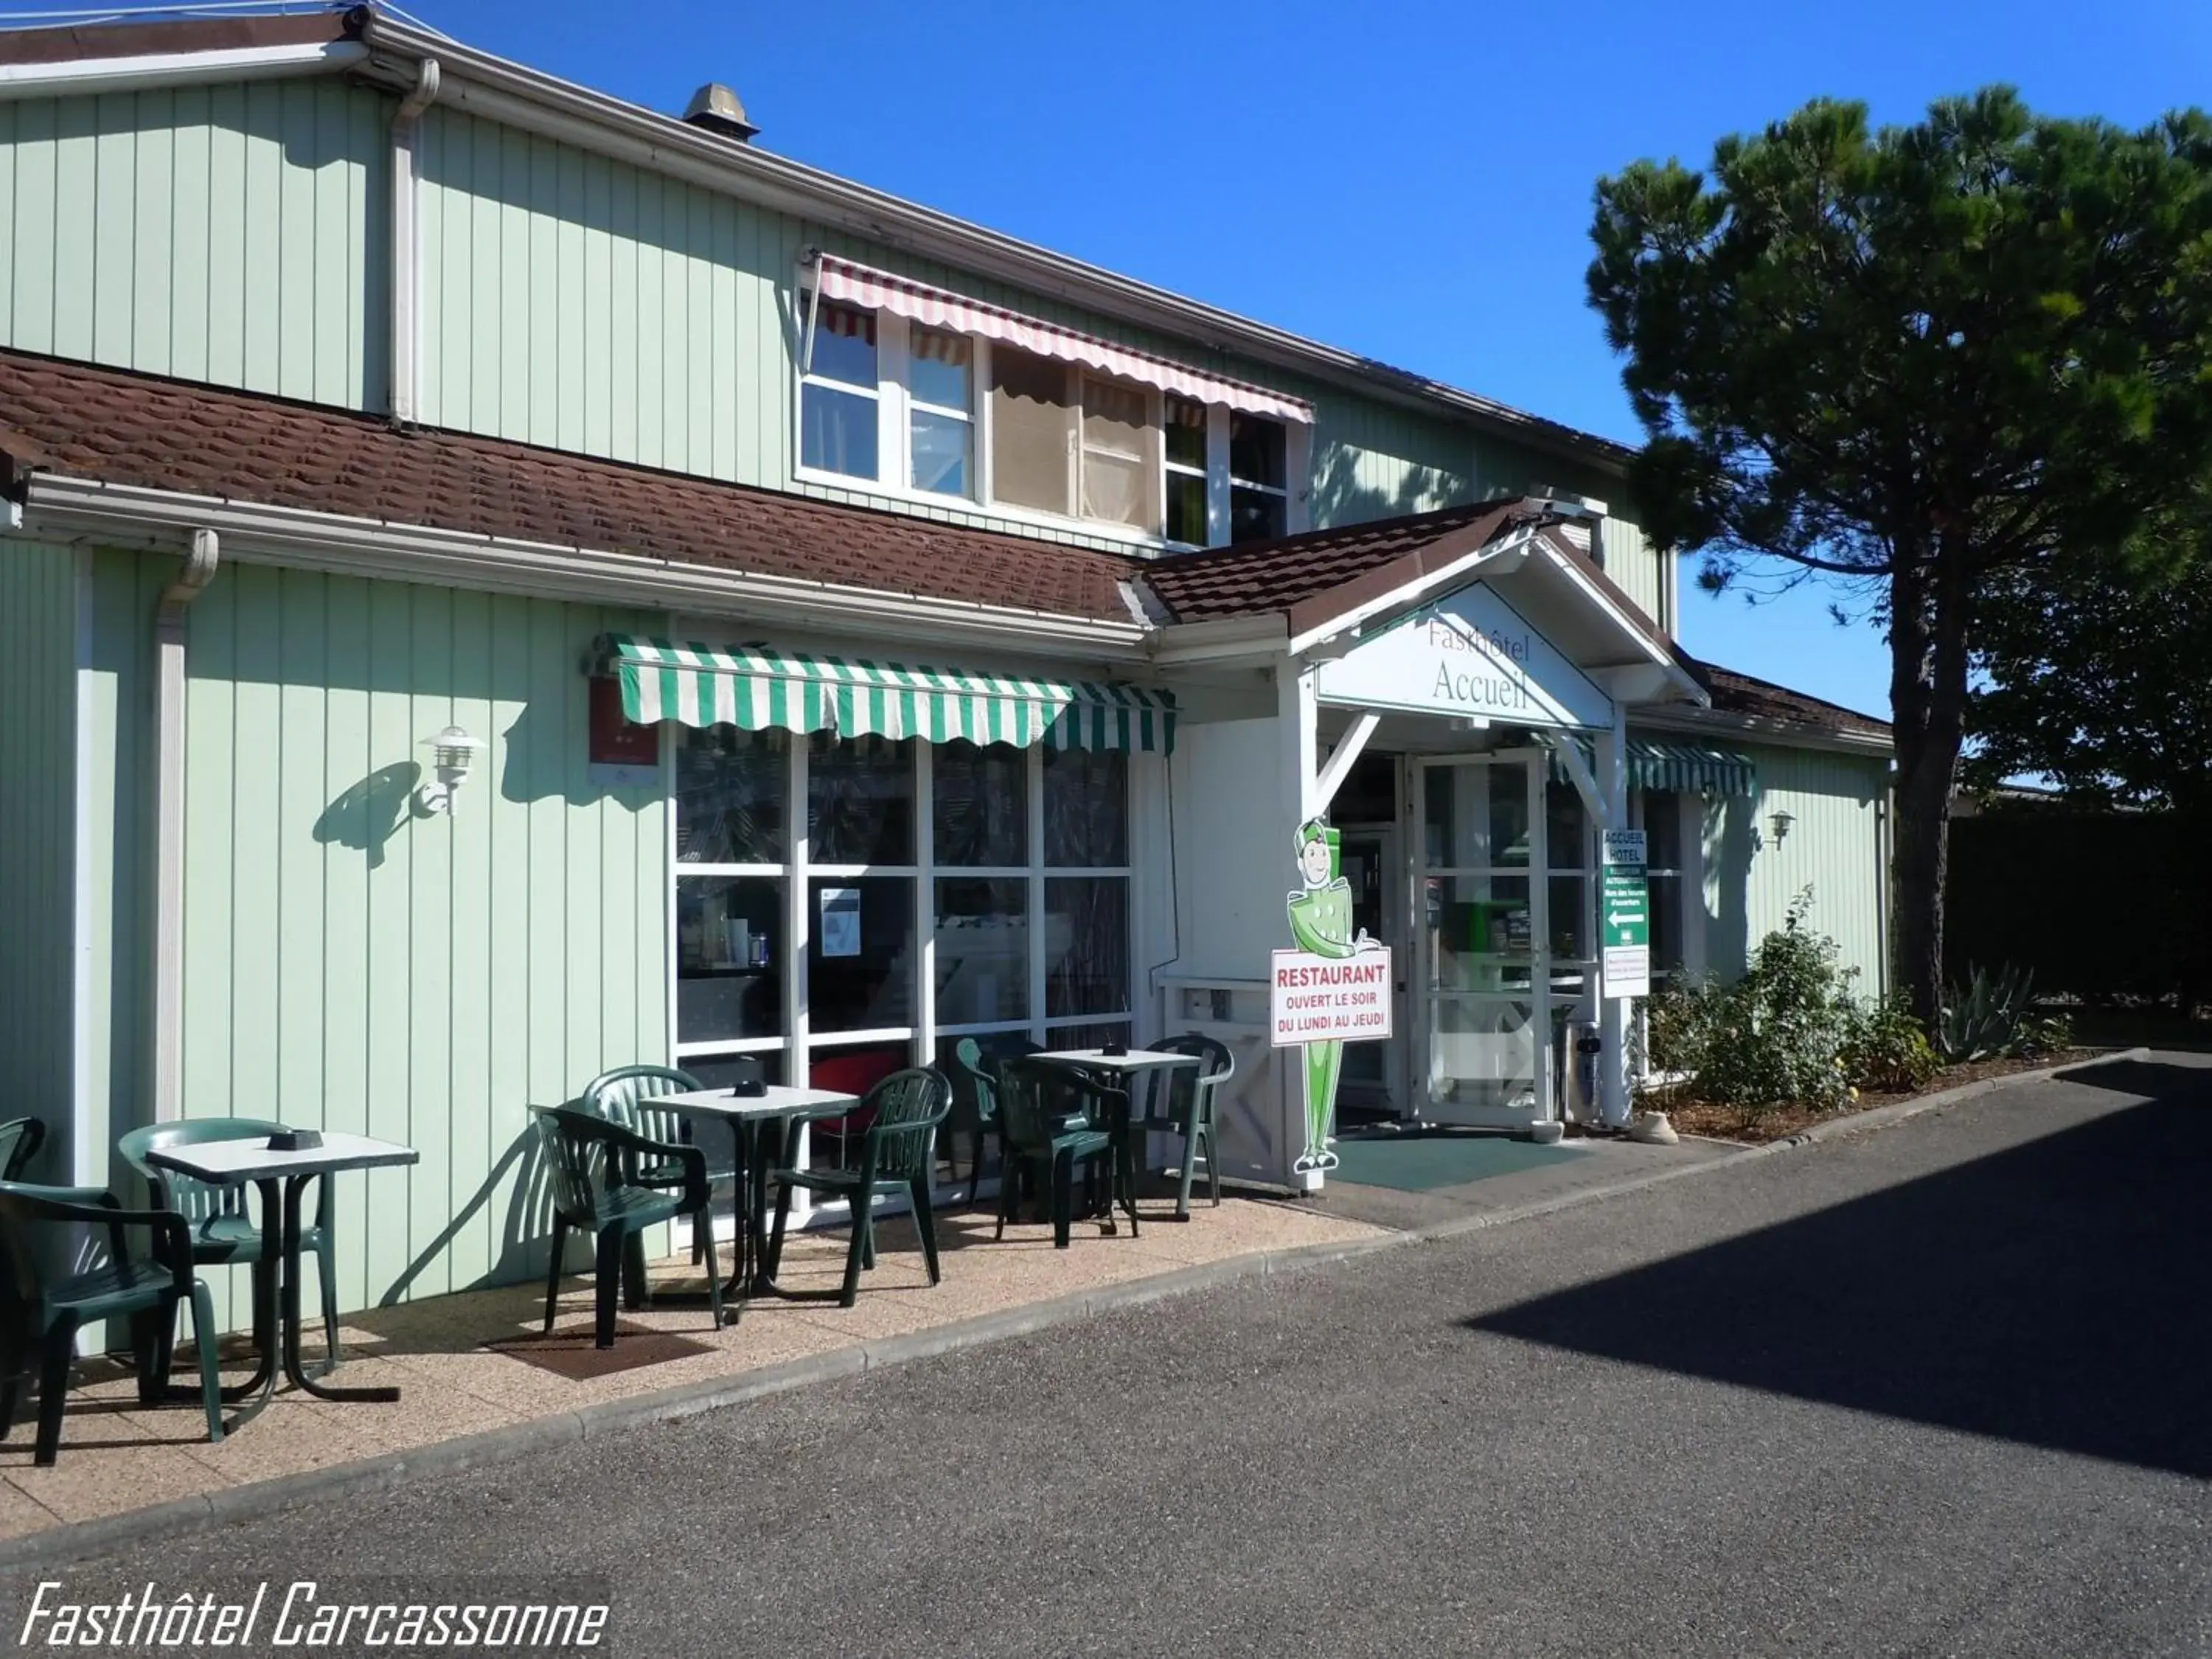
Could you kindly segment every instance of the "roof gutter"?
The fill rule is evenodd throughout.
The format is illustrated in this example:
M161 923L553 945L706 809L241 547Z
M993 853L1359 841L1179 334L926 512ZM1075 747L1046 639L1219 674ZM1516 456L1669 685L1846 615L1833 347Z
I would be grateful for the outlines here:
M1012 647L1079 646L1103 661L1143 663L1145 625L1030 611L713 568L649 556L599 551L256 504L36 472L27 482L24 517L40 531L98 537L109 543L173 547L203 527L220 532L227 556L337 574L418 580L536 597L693 612L909 641L918 637Z
M370 56L368 46L356 40L334 40L213 51L0 64L0 100L132 91L177 85L301 76L338 70L366 63Z
M1430 412L1443 408L1502 437L1620 474L1633 449L1451 386L1173 294L747 145L736 144L676 119L462 45L378 9L369 14L363 30L374 67L398 85L411 84L420 59L437 58L447 76L442 102L499 123L556 139L784 212L1178 337Z

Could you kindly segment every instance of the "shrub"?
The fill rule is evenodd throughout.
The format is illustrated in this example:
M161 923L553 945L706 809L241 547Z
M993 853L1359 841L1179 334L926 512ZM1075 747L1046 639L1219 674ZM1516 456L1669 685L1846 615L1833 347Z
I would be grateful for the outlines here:
M2031 1013L2033 974L2008 964L1993 975L1974 967L1966 985L1948 988L1936 1035L1936 1046L1946 1062L1954 1064L1982 1060L2035 1056L2072 1046L2071 1024L2062 1016L2037 1017Z
M1880 1004L1861 1015L1853 1029L1844 1055L1847 1076L1856 1087L1902 1093L1923 1087L1942 1070L1942 1060L1920 1024L1901 1001L1893 1000Z
M1849 989L1856 971L1838 967L1835 941L1813 933L1806 925L1813 896L1809 886L1794 898L1783 928L1767 935L1755 949L1745 975L1725 987L1708 979L1674 988L1653 1000L1650 1014L1653 1060L1662 1067L1691 1074L1683 1091L1693 1098L1756 1114L1788 1103L1826 1109L1843 1105L1852 1093L1842 1058L1860 1021Z

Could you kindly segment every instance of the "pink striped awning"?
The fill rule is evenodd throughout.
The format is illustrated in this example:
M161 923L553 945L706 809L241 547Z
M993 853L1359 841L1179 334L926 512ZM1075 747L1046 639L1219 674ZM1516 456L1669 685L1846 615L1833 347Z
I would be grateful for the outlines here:
M1247 412L1310 425L1314 411L1308 403L855 263L825 254L817 257L817 290L823 299L891 313L931 326L981 337L1036 354L1083 365L1204 403L1218 404Z

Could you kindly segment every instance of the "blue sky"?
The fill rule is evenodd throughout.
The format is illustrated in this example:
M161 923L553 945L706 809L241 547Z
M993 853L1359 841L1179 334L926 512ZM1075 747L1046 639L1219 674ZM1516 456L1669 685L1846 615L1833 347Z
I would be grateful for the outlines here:
M2000 79L2017 83L2038 108L2142 124L2169 107L2212 99L2212 6L2201 0L2135 0L2094 7L2057 0L1883 0L1849 6L1589 0L1571 13L1449 0L1125 0L1117 7L975 0L947 9L854 0L831 8L707 0L410 0L415 15L474 44L649 106L675 112L708 78L734 85L773 150L1216 304L1617 438L1636 437L1613 358L1582 298L1592 183L1644 155L1702 161L1717 136L1759 125L1820 94L1865 99L1879 121L1913 119L1931 98ZM1685 640L1699 654L1880 713L1887 708L1886 654L1873 627L1836 628L1818 586L1758 606L1694 594L1686 580Z

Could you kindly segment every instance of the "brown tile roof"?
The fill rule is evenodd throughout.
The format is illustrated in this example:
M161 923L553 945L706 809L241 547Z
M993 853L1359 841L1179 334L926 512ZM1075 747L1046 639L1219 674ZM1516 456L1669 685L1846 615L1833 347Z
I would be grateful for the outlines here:
M1121 589L1132 563L1112 555L434 429L396 430L379 417L0 350L0 450L16 467L198 495L601 551L647 555L685 564L1048 614L1124 623L1133 620Z
M1386 595L1484 546L1516 525L1544 519L1553 509L1543 498L1509 498L1307 532L1279 539L1155 562L1144 567L1143 580L1162 608L1178 623L1283 613L1293 636L1321 626L1359 605ZM1544 538L1656 644L1674 649L1655 622L1582 550L1563 535L1547 532Z
M1709 690L1714 713L1775 722L1839 734L1889 738L1893 731L1888 722L1770 682L1704 662L1692 662L1692 671Z
M1262 544L1249 544L1157 561L1144 568L1145 583L1176 622L1190 623L1284 612L1410 555L1450 558L1486 544L1521 507L1518 501L1489 502L1303 533Z

